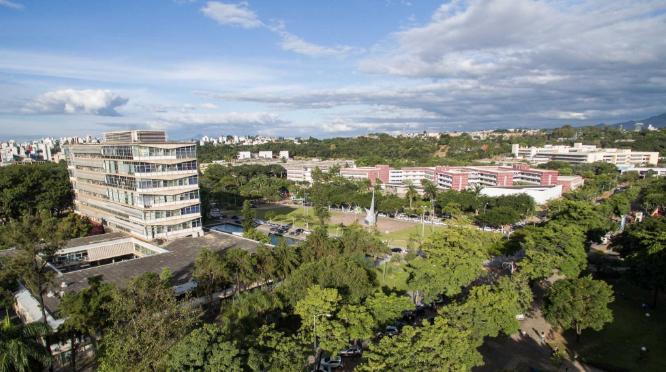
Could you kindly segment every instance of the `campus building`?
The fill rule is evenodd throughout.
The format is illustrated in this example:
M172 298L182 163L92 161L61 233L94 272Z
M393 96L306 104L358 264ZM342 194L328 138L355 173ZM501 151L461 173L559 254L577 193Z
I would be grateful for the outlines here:
M312 172L318 168L323 172L328 172L330 168L336 166L341 168L350 167L354 167L355 165L353 160L326 160L313 159L309 160L290 160L285 163L279 163L286 171L288 180L301 183L312 183Z
M122 231L143 240L164 239L202 235L199 189L197 171L196 148L194 143L168 142L164 131L137 130L105 133L103 142L94 144L71 144L64 148L71 180L75 194L75 207L77 212L101 223L112 230Z
M522 147L518 144L512 144L512 153L515 158L522 159L534 164L541 164L551 161L563 161L571 164L575 164L599 162L604 162L617 165L629 165L642 166L651 164L656 165L659 159L659 152L645 152L633 151L630 149L606 148L598 148L594 145L584 145L581 143L575 143L574 146L558 145L546 145L543 147Z
M528 185L535 186L547 186L558 185L558 171L531 168L526 164L515 164L511 167L497 166L466 166L408 167L397 169L392 169L386 165L377 165L373 167L344 168L339 172L343 177L356 180L367 179L373 184L379 183L396 188L412 185L419 187L424 179L431 182L441 189L463 190L472 187ZM572 181L572 189L581 185Z

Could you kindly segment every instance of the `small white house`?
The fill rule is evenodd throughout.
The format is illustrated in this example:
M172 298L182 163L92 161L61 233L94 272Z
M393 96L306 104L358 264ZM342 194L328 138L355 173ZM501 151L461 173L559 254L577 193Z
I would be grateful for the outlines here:
M242 151L238 153L238 160L251 159L251 152L249 151Z
M258 158L263 159L271 159L273 158L273 154L272 151L259 151L258 156Z
M289 158L289 151L283 150L284 151L279 151L279 158L282 159L288 160Z

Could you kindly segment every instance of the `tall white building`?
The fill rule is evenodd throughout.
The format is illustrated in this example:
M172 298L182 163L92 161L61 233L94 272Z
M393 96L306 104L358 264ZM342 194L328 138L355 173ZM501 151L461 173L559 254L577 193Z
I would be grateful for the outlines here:
M163 239L202 235L200 204L195 143L168 142L164 131L123 131L106 133L104 141L98 144L71 144L64 147L71 179L75 193L75 205L77 212L103 224L110 229L123 231L144 240Z

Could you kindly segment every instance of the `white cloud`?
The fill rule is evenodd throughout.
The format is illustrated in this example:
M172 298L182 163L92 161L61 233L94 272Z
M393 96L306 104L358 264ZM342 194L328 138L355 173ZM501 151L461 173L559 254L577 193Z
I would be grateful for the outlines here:
M65 89L55 91L47 92L35 98L24 107L24 112L28 113L43 114L86 114L106 116L118 116L119 114L116 109L126 104L129 99L107 90L96 89L83 90Z
M166 81L178 84L185 82L194 82L201 86L218 86L222 84L228 86L235 84L243 85L259 81L265 81L279 76L279 72L270 70L266 67L244 64L244 65L215 60L173 62L130 60L132 61L95 58L90 58L59 54L29 52L0 49L0 71L16 74L21 74L96 81L137 84L143 87L149 84L156 84L160 85Z
M267 126L272 126L287 123L274 113L264 112L233 112L211 113L185 112L168 112L157 116L154 120L149 121L149 125L153 127L165 128L183 126L207 127L222 126L240 127L249 126L256 126L260 127Z
M625 64L658 63L666 57L666 41L665 2L650 0L641 2L592 0L570 3L553 0L540 1L524 0L498 0L490 2L478 0L455 0L441 6L427 24L407 29L393 34L394 46L384 53L373 56L361 62L360 67L365 71L404 76L444 78L455 76L507 76L536 68L556 71L570 68L577 69L587 65L603 67L609 64Z
M235 26L239 26L243 28L252 28L263 27L279 36L280 40L279 45L283 50L312 57L327 56L338 56L347 54L358 49L347 46L324 46L309 42L298 36L287 31L282 21L277 21L273 24L267 24L262 21L246 2L242 2L237 4L230 4L213 1L209 1L201 10L203 14L223 25Z
M21 4L13 1L7 0L0 0L0 6L3 6L8 8L15 9L19 10L24 8L25 7Z
M238 26L244 28L254 28L261 27L263 24L256 14L249 8L247 3L243 2L236 4L231 4L214 1L209 1L201 10L203 14L221 24L233 26Z

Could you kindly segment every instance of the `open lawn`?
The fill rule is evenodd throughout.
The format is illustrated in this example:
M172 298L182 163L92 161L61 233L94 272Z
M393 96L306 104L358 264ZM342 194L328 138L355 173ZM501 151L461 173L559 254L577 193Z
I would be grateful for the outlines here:
M400 291L407 291L407 282L409 274L405 268L405 262L393 262L389 261L375 268L378 281L381 287L387 286L386 287Z
M613 286L615 291L615 301L611 306L614 316L614 321L599 332L588 330L583 331L580 343L576 343L575 332L567 332L566 337L570 348L577 350L583 361L608 371L666 371L666 300L661 299L656 309L644 310L640 307L642 303L651 303L651 293L624 282L614 282ZM640 346L647 346L648 352L641 358ZM645 316L646 311L650 313L649 317Z

